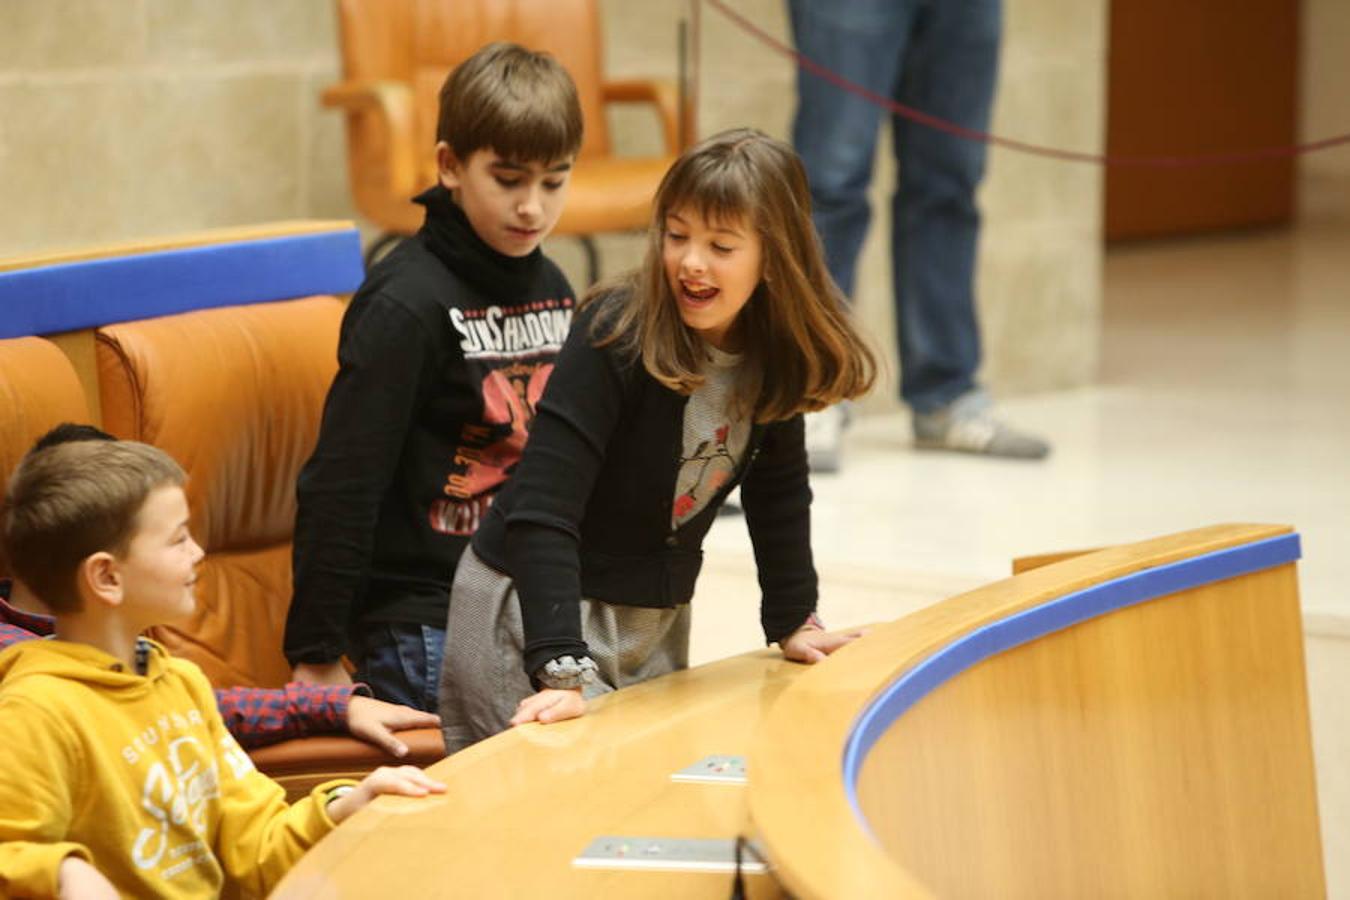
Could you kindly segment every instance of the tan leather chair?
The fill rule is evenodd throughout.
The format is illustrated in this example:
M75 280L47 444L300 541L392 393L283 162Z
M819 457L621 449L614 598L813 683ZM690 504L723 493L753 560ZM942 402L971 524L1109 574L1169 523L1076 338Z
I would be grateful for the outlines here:
M314 446L322 402L336 368L337 333L344 305L332 296L199 311L102 327L97 333L97 366L105 429L116 436L151 443L172 455L187 471L193 535L207 552L198 583L199 609L193 621L182 629L161 628L156 635L175 653L198 663L215 685L278 687L287 683L290 669L280 649L291 588L290 557L297 473Z
M154 444L175 457L187 471L193 534L207 552L198 583L199 611L184 628L158 628L154 636L174 652L199 664L215 685L283 686L290 674L281 645L291 593L291 541L295 512L295 481L315 442L323 402L336 368L337 336L344 305L333 296L205 310L102 327L97 333L97 359L104 428L115 435ZM293 795L331 775L359 773L391 759L372 747L350 739L308 738L264 748L252 754L259 767L284 783ZM412 752L406 761L423 766L445 755L438 729L402 733Z
M344 81L323 92L323 103L347 111L349 178L358 211L392 236L412 234L422 223L423 211L410 198L437 181L434 152L439 90L449 70L487 42L505 40L550 53L569 71L578 86L586 130L563 214L554 233L581 237L595 281L599 264L589 234L646 228L656 186L681 149L681 118L675 84L656 80L605 81L601 69L601 28L595 0L338 0ZM664 137L663 156L624 158L614 156L604 110L608 103L646 103L656 107Z
M86 423L90 418L87 402L74 368L65 354L54 343L39 337L22 337L0 340L0 493L18 462L36 440L56 425L65 422ZM3 564L0 559L0 577L7 577Z

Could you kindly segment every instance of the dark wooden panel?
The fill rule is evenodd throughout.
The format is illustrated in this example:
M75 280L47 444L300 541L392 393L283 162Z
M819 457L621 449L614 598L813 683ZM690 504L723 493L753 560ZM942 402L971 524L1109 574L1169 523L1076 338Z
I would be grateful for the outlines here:
M1297 80L1299 0L1113 0L1111 5L1107 146L1110 155L1184 155L1293 144L1296 139L1298 100ZM1108 239L1154 236L1287 222L1293 216L1295 163L1290 158L1246 164L1160 170L1113 166L1107 170L1105 232Z

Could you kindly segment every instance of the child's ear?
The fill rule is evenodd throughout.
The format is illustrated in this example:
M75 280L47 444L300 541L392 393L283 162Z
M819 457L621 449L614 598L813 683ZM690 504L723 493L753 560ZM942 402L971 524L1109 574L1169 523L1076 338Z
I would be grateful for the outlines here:
M460 178L461 164L448 142L441 141L436 144L435 150L440 184L448 190L457 190L460 186Z
M77 587L86 600L92 600L110 607L120 606L124 598L124 583L116 557L105 551L99 551L85 558L80 564L77 571Z

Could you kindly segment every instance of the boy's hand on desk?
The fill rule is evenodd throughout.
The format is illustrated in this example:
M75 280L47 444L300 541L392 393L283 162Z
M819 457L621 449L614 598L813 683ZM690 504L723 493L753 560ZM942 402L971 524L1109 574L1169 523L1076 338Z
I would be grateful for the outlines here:
M844 645L862 636L862 631L835 633L827 632L810 623L800 628L789 637L779 643L785 658L794 661L811 664L818 662Z
M58 897L62 900L119 900L119 893L109 880L90 863L78 856L67 856L61 861L58 872Z
M510 719L510 725L514 726L534 721L545 724L580 717L586 712L586 702L580 689L559 689L545 688L521 701L514 716Z
M347 713L347 727L352 736L377 746L398 758L407 755L408 747L393 732L407 729L436 727L440 725L440 719L438 715L409 707L362 696L353 696L349 701Z
M405 765L396 767L378 767L349 792L331 801L327 807L328 814L335 824L340 823L367 804L376 796L383 794L392 794L415 797L421 797L431 793L444 793L447 786L427 776L420 768Z
M332 684L349 685L353 683L349 674L340 660L331 663L321 664L302 663L295 666L292 675L292 681L313 684Z

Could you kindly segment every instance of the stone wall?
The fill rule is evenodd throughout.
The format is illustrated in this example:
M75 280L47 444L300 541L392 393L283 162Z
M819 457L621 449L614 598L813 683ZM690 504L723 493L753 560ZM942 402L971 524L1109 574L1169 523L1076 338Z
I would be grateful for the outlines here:
M0 17L0 256L218 226L303 217L351 217L340 115L319 108L318 93L337 78L336 26L332 0L3 0ZM1003 393L1079 385L1094 379L1098 358L1101 176L1094 167L1038 160L994 150L981 200L987 219L978 278L989 384ZM1086 150L1100 149L1102 138L1106 0L1013 0L1007 3L1003 66L994 130L1031 141ZM785 137L794 101L793 66L706 5L700 18L700 132L748 124ZM618 76L676 73L677 22L689 9L684 2L602 0L608 71ZM861 317L889 357L890 381L863 408L893 409L895 370L885 226L893 171L883 144L874 189L877 220L863 257L858 302ZM618 146L638 153L657 146L655 120L641 109L612 112ZM731 0L733 6L780 39L789 35L783 0ZM607 273L636 264L642 241L618 235L602 242ZM578 284L582 276L581 256L572 242L559 238L548 246Z
M338 116L318 108L317 93L337 77L336 36L331 0L3 0L0 15L0 256L220 226L309 217L349 217L352 211L345 184L343 135Z

